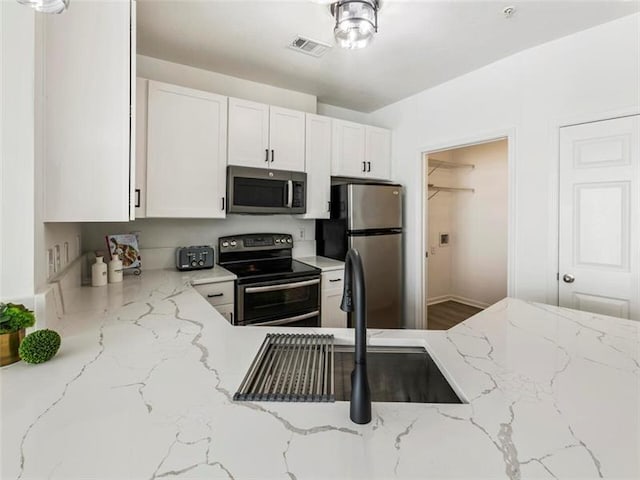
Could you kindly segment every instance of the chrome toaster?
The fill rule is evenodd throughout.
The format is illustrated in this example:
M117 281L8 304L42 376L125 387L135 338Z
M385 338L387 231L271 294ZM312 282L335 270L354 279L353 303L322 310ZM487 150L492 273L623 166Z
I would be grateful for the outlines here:
M189 270L210 269L214 267L215 260L213 247L209 246L190 246L188 247L180 247L176 249L176 269L183 271Z

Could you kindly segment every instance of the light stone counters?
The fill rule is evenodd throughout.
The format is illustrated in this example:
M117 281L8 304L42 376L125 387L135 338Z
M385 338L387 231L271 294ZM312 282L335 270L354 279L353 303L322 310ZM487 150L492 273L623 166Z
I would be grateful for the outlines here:
M637 323L506 299L447 332L397 331L370 331L370 343L425 345L469 403L464 405L373 404L373 422L363 427L349 422L349 403L309 404L232 402L232 397L266 333L277 329L232 326L189 286L195 275L168 271L144 271L141 278L126 278L123 288L87 289L67 311L63 321L76 326L65 336L60 353L52 361L35 367L20 363L1 370L1 479L74 479L233 478L237 479L416 478L636 478L640 477L640 400L639 329ZM341 342L352 339L352 330L332 330Z

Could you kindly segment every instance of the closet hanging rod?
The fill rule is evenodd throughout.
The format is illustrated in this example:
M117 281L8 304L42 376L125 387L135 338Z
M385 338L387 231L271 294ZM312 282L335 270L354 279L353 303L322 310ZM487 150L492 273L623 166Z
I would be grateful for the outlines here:
M428 190L434 190L434 192L428 196L428 200L429 200L436 196L440 191L447 192L466 192L475 193L475 189L471 188L446 187L437 186L433 184L428 184Z

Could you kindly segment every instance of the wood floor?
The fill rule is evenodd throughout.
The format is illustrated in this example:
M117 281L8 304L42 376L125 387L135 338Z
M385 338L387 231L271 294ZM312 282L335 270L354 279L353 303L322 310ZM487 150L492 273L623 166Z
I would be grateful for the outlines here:
M448 301L428 306L427 315L428 329L433 330L446 330L460 323L470 317L481 311L482 309L470 306L453 301Z

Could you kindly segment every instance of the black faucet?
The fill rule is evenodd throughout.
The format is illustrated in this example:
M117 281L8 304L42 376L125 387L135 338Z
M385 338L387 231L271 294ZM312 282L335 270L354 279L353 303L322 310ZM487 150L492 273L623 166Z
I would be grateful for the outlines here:
M345 264L345 278L343 296L340 308L347 313L355 313L355 362L351 377L350 417L353 422L359 424L368 424L371 420L371 398L366 365L366 325L367 321L366 308L366 297L363 266L359 252L355 249L351 249L346 253Z

